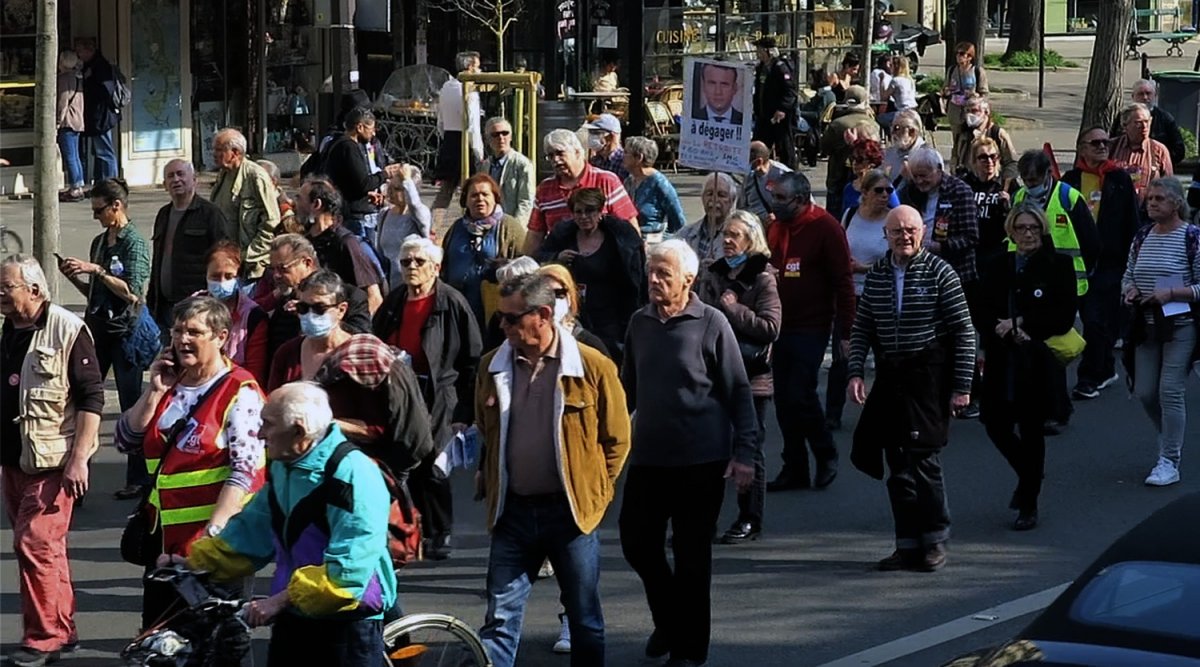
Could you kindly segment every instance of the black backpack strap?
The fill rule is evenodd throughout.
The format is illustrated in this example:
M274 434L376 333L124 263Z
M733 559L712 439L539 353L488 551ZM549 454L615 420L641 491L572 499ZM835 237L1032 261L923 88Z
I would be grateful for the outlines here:
M294 506L290 516L285 515L272 490L268 493L271 513L271 523L273 531L285 548L290 549L298 540L307 527L314 524L327 535L331 533L325 508L331 505L349 512L353 510L353 487L344 481L335 479L334 474L344 458L357 448L352 442L344 441L337 446L326 462L324 470L322 483ZM288 529L284 535L285 523Z

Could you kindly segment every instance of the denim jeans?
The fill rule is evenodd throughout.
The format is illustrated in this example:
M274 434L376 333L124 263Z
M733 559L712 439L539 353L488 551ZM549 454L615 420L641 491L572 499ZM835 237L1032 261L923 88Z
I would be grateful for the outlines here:
M487 608L485 621L480 633L494 667L511 667L516 664L526 601L543 561L548 558L553 566L568 619L572 639L571 666L576 667L601 667L605 664L604 623L598 585L600 573L599 539L596 533L582 534L576 524L565 494L524 497L508 494L503 511L493 531L487 575Z
M1190 358L1197 340L1196 325L1191 321L1175 324L1173 340L1165 342L1149 340L1138 346L1135 352L1134 394L1138 397L1158 433L1159 456L1179 466L1186 427L1185 387L1188 376Z
M93 173L93 185L107 179L114 178L118 175L118 165L113 142L113 129L90 137L91 147L94 154Z
M57 139L65 172L65 186L70 189L81 189L84 183L83 170L80 155L79 133L67 128L59 128Z
M1115 270L1097 270L1089 279L1088 293L1080 299L1080 315L1083 326L1082 334L1087 343L1081 357L1077 372L1078 383L1096 386L1115 374L1115 364L1113 350L1116 339L1120 336L1122 311L1120 285L1123 271Z
M904 450L894 447L887 447L884 451L889 473L886 484L894 520L897 549L911 549L928 548L946 541L949 536L950 519L939 452L930 450Z
M126 359L119 340L112 340L103 334L96 334L96 347L98 366L102 378L106 378L111 367L118 395L119 406L122 413L134 406L141 394L142 388L143 370L132 365ZM125 481L126 485L147 485L150 481L144 458L141 454L128 454Z
M774 344L772 361L777 420L784 440L783 459L784 465L803 477L809 477L809 462L805 442L807 442L818 465L836 465L838 455L831 433L825 428L823 412L818 394L818 378L829 336L827 333L783 333Z

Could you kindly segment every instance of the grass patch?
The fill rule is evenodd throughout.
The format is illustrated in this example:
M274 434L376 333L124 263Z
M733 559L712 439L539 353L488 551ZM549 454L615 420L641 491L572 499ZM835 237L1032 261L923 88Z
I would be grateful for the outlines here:
M1200 151L1198 151L1196 137L1194 133L1190 129L1181 126L1179 129L1186 147L1185 159L1192 159L1200 156Z
M994 124L1000 127L1004 127L1007 123L1007 119L1004 115L999 112L992 110L990 114L991 119Z
M1012 54L1007 59L1001 54L987 53L984 57L984 67L997 70L1038 68L1038 53L1034 51L1020 51ZM1048 49L1045 52L1045 65L1050 68L1067 67L1079 67L1077 63L1066 59L1056 51Z
M925 77L917 83L916 88L919 95L934 93L939 93L942 89L944 85L944 77L937 75Z

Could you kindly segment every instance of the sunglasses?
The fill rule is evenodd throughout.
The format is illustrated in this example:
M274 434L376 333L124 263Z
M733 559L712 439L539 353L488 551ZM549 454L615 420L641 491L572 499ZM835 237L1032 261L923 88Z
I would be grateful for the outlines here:
M324 304L316 303L312 304L300 301L296 305L296 312L301 315L302 315L312 312L319 316L324 315L330 308L336 308L336 304Z
M537 310L537 307L533 307L518 313L509 313L497 311L501 320L501 324L509 326L516 325L521 319Z
M992 162L998 160L998 154L991 153L977 154L975 158L978 161L985 161Z
M504 130L497 130L499 131L494 131L489 135L493 138L496 138L504 136L510 136L512 131Z
M582 207L573 210L573 213L578 216L593 215L600 213L602 209L594 207Z
M553 291L556 298L567 298L569 295L569 291L565 288L557 288L553 290Z
M895 192L895 188L892 186L879 186L871 189L874 194L885 194L890 195Z
M1085 144L1097 149L1103 148L1107 148L1109 141L1108 137L1103 139L1097 139L1089 140L1082 143L1086 143Z
M423 267L428 261L426 258L414 257L404 258L399 260L402 267L409 267L414 265L418 267Z
M112 204L106 204L99 207L93 207L92 210L94 215L98 215L112 207Z

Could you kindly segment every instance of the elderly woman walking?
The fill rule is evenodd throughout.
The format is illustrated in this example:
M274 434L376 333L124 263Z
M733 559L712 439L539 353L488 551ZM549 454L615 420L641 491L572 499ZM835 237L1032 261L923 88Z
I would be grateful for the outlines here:
M735 544L757 539L762 532L766 485L763 445L765 441L765 415L773 394L773 383L770 363L771 345L779 335L782 311L777 285L776 270L769 262L770 253L762 225L756 215L737 209L731 213L723 228L723 257L714 262L699 280L696 291L702 301L722 312L727 318L738 341L751 386L758 428L752 486L737 493L738 517L719 539L722 544Z
M638 218L643 238L649 243L661 242L663 233L675 233L686 224L683 209L675 188L663 174L654 168L660 150L654 140L639 135L625 139L624 166L630 175L623 184L638 210Z
M707 266L723 255L723 226L736 201L737 190L733 177L721 172L715 172L708 175L704 182L701 195L704 212L704 217L697 221L689 224L680 230L677 236L688 244L699 258L701 272L705 271Z
M1129 339L1125 342L1125 361L1133 390L1153 423L1158 437L1158 461L1144 483L1151 486L1167 486L1180 481L1179 467L1186 426L1185 386L1189 370L1195 361L1200 295L1200 228L1187 222L1190 213L1181 183L1173 178L1162 178L1151 182L1145 195L1146 211L1152 223L1139 230L1132 244L1122 285L1125 303L1134 309Z

